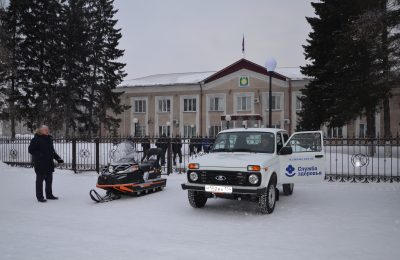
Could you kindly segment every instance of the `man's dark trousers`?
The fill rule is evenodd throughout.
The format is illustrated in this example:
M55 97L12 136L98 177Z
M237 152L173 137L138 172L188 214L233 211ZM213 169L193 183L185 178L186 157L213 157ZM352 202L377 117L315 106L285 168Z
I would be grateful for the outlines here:
M36 174L36 196L38 200L41 199L43 199L43 180L45 183L45 189L46 197L48 198L52 196L53 196L52 189L53 172L50 173L40 174Z

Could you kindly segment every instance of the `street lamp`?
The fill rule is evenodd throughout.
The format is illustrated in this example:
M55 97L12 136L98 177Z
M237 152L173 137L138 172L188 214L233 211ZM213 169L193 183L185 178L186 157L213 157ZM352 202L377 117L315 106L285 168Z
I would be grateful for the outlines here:
M266 60L265 66L267 70L267 72L269 72L269 111L269 128L273 127L272 126L272 75L275 70L277 63L275 59L271 57Z
M138 118L134 118L133 120L134 126L134 135L137 136L137 125L139 121Z
M229 123L231 120L231 115L227 115L225 116L226 124L227 129L229 129Z

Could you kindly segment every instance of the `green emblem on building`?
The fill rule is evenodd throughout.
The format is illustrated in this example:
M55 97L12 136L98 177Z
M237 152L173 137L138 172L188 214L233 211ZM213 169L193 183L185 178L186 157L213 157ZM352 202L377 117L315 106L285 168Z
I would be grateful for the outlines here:
M249 77L247 76L241 76L239 79L239 86L242 87L248 87L249 85Z

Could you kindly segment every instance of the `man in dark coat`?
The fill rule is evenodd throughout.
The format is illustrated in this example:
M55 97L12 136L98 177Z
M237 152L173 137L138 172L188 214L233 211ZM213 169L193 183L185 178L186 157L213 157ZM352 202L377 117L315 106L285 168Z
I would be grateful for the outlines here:
M168 139L166 135L164 134L159 138L158 138L155 145L157 146L155 147L162 149L161 162L162 166L164 166L166 162L166 158L165 153L167 152L168 146Z
M176 160L177 154L179 157L179 163L182 164L182 141L179 135L178 135L172 140L172 145L173 159L173 163L174 167L176 164Z
M49 200L57 200L58 198L53 195L52 188L52 182L54 169L55 165L53 160L56 160L59 164L64 162L56 152L54 148L52 138L49 134L49 130L48 127L43 125L37 131L34 137L31 141L28 150L31 155L33 160L34 168L36 175L36 196L39 202L46 202L43 196L43 181L45 181L45 188L46 198Z
M143 153L142 160L140 161L144 162L143 161L147 156L148 151L151 147L150 140L148 136L145 136L142 140L142 144L141 142Z
M194 137L191 137L189 143L190 141L189 146L189 152L190 150L189 155L191 156L196 154L195 151L196 141Z

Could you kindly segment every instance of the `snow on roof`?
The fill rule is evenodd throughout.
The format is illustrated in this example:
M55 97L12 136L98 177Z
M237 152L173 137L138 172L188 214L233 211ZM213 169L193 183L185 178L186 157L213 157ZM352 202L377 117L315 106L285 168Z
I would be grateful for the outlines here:
M300 80L307 79L311 78L301 73L300 67L282 67L278 68L274 71L290 79L295 80Z
M152 86L161 86L176 85L197 84L206 79L217 72L213 71L207 71L205 72L195 72L179 73L159 74L151 75L143 77L127 80L126 80L118 87ZM276 69L276 72L284 76L293 80L301 80L310 78L301 73L300 67L282 67Z
M130 87L135 86L146 86L167 85L171 85L192 84L196 84L202 81L206 78L215 73L214 71L209 71L205 72L195 72L181 73L159 74L153 75L124 81L119 87L128 86Z
M222 130L220 133L240 132L270 132L274 133L282 131L285 131L286 133L286 130L277 128L246 128L240 127L242 128L234 128Z

